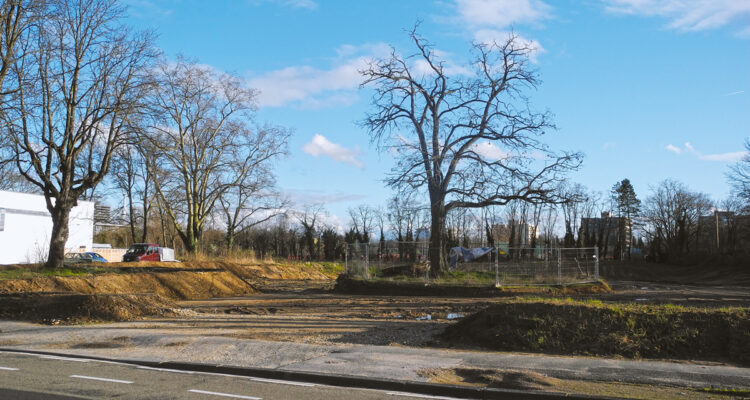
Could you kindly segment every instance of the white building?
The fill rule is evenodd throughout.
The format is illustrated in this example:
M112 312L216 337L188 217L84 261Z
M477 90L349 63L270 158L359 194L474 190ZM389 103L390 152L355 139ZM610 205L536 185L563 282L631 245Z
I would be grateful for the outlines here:
M52 221L51 216L47 209L44 196L16 192L0 191L0 264L30 263L43 262L47 257L52 229ZM71 210L69 222L69 237L66 243L66 249L76 251L91 251L93 242L94 202L78 201L78 205Z

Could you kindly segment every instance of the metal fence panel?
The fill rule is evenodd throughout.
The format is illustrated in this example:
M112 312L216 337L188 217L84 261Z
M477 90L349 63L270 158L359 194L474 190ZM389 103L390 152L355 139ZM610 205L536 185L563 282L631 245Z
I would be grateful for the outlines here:
M548 248L541 246L530 248L513 248L498 245L477 258L458 257L455 263L446 263L447 268L437 281L469 285L485 284L506 285L556 285L597 281L599 277L597 248ZM430 263L429 256L429 242L405 242L387 241L383 242L348 244L346 254L346 273L367 279L380 279L394 277L424 279L425 283L430 283L427 269Z

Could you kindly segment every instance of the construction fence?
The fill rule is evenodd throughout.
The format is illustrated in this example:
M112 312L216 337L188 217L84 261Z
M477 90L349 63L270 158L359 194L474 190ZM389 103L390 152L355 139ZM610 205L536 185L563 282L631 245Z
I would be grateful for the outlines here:
M598 248L564 248L528 247L514 248L501 245L493 247L452 248L445 252L446 258L443 263L445 270L437 276L430 276L429 242L386 242L384 243L356 243L347 245L345 263L347 273L368 280L387 279L422 280L426 283L451 283L471 285L494 284L498 286L515 285L560 285L591 282L599 280L599 271Z

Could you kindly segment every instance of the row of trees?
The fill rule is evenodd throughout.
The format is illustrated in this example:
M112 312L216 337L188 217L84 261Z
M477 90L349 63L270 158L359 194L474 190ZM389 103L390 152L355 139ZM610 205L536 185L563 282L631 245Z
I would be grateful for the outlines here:
M167 61L153 43L153 35L122 26L123 8L116 0L2 0L0 14L0 171L8 176L2 183L10 188L32 188L43 193L54 223L47 264L53 267L62 266L69 213L80 199L93 199L108 189L124 193L130 240L144 242L155 228L166 238L167 232L178 237L185 252L197 252L206 233L220 231L225 248L250 247L280 255L303 251L311 258L340 256L340 243L386 239L389 229L397 241L429 239L433 273L441 272L447 246L470 242L471 232L491 243L504 240L531 245L561 241L564 246L598 245L608 252L609 229L585 230L582 221L604 211L615 211L619 221L638 219L647 241L670 257L691 250L695 218L708 210L708 198L669 180L659 185L641 206L628 180L617 183L610 196L595 195L580 185L564 184L566 173L579 167L582 157L580 153L552 151L541 138L555 127L548 112L533 112L527 92L538 88L539 78L529 62L534 46L512 34L502 41L475 44L466 68L449 64L415 28L409 34L414 52L405 56L393 50L387 58L372 61L363 71L363 87L373 90L372 110L362 123L380 149L395 155L396 163L386 182L399 194L382 211L365 206L351 209L352 228L343 235L322 223L323 209L317 206L292 214L286 212L289 205L275 189L273 162L285 154L290 131L276 126L255 124L255 92L240 78L183 58ZM747 199L747 164L740 164L729 173L741 198ZM629 239L618 235L619 252L632 240L632 229L628 229ZM287 232L269 240L270 231ZM495 231L504 223L508 232Z
M162 214L161 223L171 224L188 252L195 252L210 216L220 208L225 218L230 248L240 228L271 217L284 204L273 188L272 162L285 154L289 131L275 126L256 126L253 117L256 93L239 78L183 58L168 62L154 45L152 33L134 31L121 23L125 9L115 0L4 0L0 9L0 95L0 124L0 165L10 188L29 188L44 194L53 222L47 266L61 267L67 239L69 213L80 199L93 199L107 176L124 193L128 203L131 235L134 241L138 224L141 240L148 236L149 214L155 208Z

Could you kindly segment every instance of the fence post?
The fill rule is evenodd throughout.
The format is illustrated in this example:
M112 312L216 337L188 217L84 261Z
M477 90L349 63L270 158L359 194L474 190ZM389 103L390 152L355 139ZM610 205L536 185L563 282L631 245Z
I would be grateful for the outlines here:
M558 247L557 250L557 260L558 280L558 285L562 285L561 266L561 248Z
M348 274L348 260L349 248L349 244L346 245L345 258L345 274Z
M597 245L594 249L595 267L595 280L598 281L599 279L599 254L598 247Z
M425 286L428 286L430 282L429 283L430 266L431 268L430 262L428 259L425 265Z
M500 286L499 277L499 249L495 249L495 260L494 264L495 268L495 285L496 287Z

